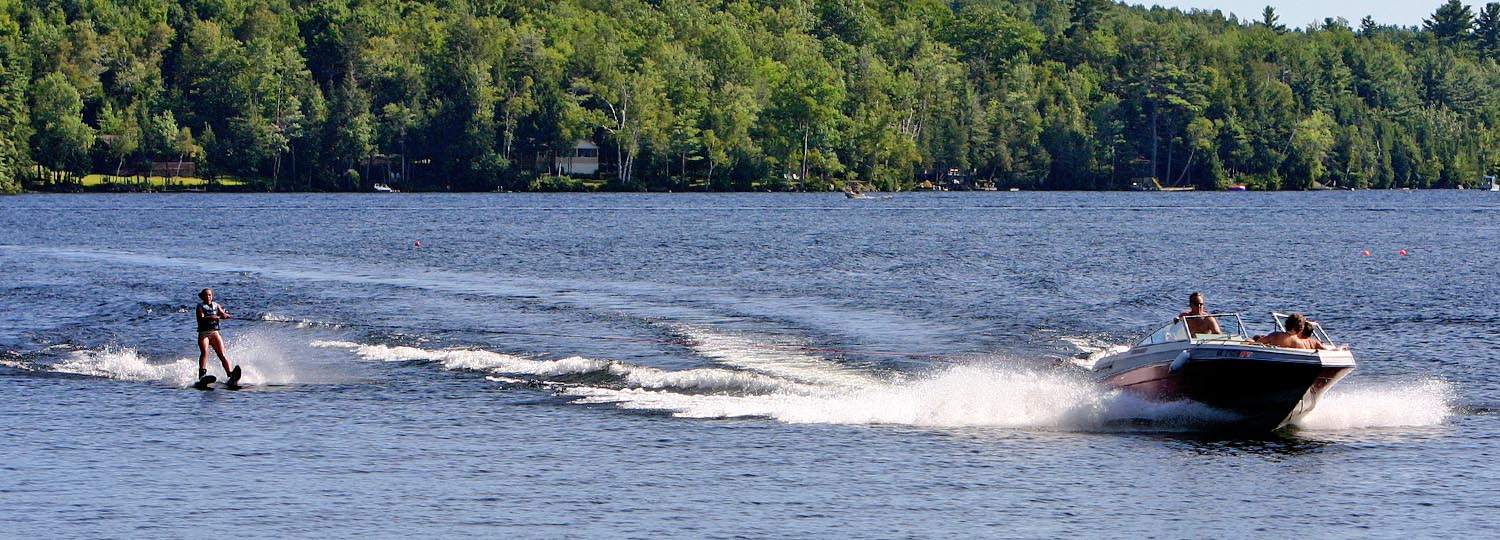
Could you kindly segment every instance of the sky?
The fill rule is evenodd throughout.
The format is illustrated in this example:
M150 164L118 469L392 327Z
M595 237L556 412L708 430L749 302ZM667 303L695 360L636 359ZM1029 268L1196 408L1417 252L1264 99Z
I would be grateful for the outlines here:
M1421 26L1423 19L1429 17L1446 0L1388 0L1374 1L1352 0L1303 0L1297 1L1275 0L1124 0L1130 4L1159 5L1165 7L1175 7L1185 10L1196 8L1206 10L1220 9L1226 15L1234 13L1242 19L1258 20L1265 6L1269 5L1274 7L1281 23L1291 28L1303 28L1314 22L1320 22L1327 17L1342 17L1348 20L1351 26L1358 27L1359 21L1369 14L1379 25ZM1489 0L1464 0L1465 4L1477 9Z

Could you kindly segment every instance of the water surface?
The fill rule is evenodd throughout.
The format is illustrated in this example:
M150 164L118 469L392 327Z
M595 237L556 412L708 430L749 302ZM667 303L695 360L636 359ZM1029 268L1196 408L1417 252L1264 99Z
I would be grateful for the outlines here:
M0 391L7 407L0 425L0 536L47 538L301 537L734 538L1386 538L1495 535L1498 341L1500 334L1500 198L1479 191L1294 193L921 193L855 201L836 194L630 195L33 195L0 199ZM1361 366L1297 427L1262 437L1229 437L1193 431L1199 407L1144 403L1095 386L1079 363L1148 332L1183 308L1191 291L1205 291L1211 310L1242 312L1254 331L1268 329L1270 311L1303 311L1352 347ZM245 367L248 390L191 390L197 356L190 306L205 286L238 318L224 323L231 356Z

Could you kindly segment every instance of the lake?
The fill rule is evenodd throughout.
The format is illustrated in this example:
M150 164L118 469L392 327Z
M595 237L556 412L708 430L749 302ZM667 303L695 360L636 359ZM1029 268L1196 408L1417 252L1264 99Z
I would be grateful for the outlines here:
M901 193L856 200L837 194L241 194L33 195L0 198L0 448L0 538L239 538L1467 538L1499 535L1500 436L1500 196L1478 191L1362 191L1286 193ZM1082 364L1171 320L1194 290L1206 293L1209 310L1241 313L1254 331L1269 330L1271 311L1302 311L1353 349L1360 366L1296 426L1264 436L1224 436L1150 421L1192 410L1136 400L1096 385ZM204 286L236 317L223 324L229 356L246 371L244 390L194 390L197 352L192 309Z

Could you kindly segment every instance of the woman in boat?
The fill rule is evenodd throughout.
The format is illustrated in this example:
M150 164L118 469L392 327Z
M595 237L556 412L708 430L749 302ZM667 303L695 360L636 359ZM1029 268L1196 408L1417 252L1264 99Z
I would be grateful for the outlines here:
M1319 338L1315 337L1314 333L1317 326L1317 321L1308 320L1304 322L1300 337L1303 341L1306 348L1324 350L1331 350L1341 348L1332 344L1322 342Z
M1274 332L1268 335L1254 337L1251 341L1273 346L1286 348L1315 349L1319 348L1316 339L1306 339L1303 335L1311 335L1311 323L1307 322L1304 315L1300 313L1291 313L1284 322L1284 331Z

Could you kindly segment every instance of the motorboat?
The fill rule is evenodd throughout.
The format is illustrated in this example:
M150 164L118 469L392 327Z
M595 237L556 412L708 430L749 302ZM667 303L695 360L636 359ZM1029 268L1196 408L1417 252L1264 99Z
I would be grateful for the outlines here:
M1193 401L1229 413L1224 422L1216 422L1214 427L1251 431L1277 430L1313 410L1323 394L1357 366L1348 345L1310 349L1288 348L1263 344L1251 340L1238 313L1182 317L1161 327L1127 349L1099 359L1092 368L1098 379L1107 385L1152 401ZM1222 333L1189 333L1189 321L1213 317ZM1333 342L1320 326L1314 323L1314 336L1327 345ZM1272 313L1277 330L1283 330L1286 314ZM1202 330L1203 324L1192 324Z
M386 184L382 183L377 183L373 185L373 190L378 193L399 193L400 191Z

